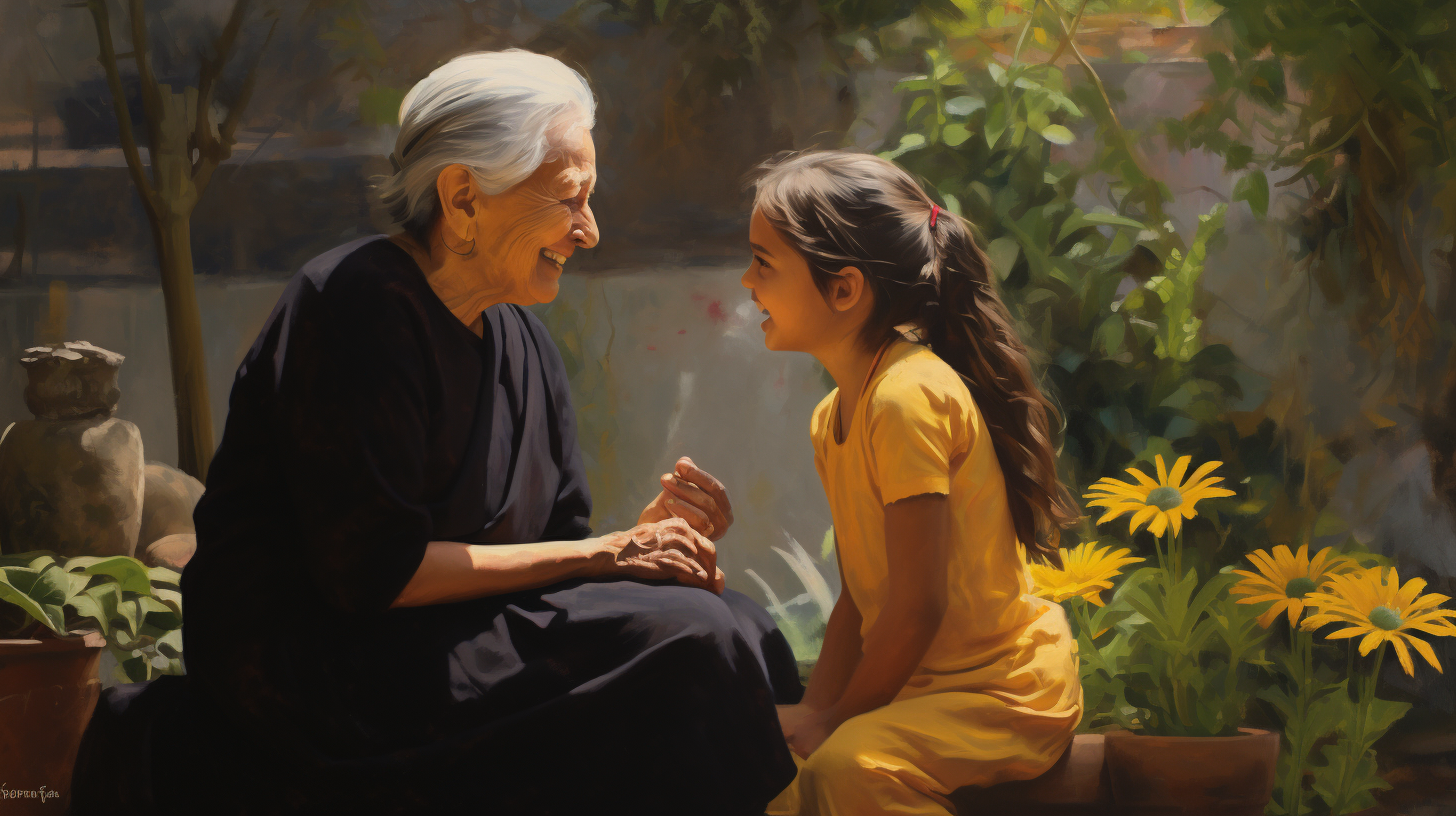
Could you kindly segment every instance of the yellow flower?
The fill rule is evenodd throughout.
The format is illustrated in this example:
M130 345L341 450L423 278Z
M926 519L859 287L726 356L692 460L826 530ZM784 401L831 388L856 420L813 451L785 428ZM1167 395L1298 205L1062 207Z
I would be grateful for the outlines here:
M1099 479L1083 497L1091 500L1087 505L1104 507L1108 510L1097 523L1102 524L1125 513L1132 513L1129 532L1134 532L1146 522L1149 532L1160 537L1169 526L1174 536L1180 531L1182 519L1195 517L1194 504L1201 499L1235 495L1232 491L1216 486L1223 478L1209 474L1222 462L1212 461L1204 463L1184 482L1183 477L1191 460L1190 456L1180 457L1169 474L1161 455L1156 455L1157 481L1136 468L1130 467L1126 470L1137 480L1136 484L1109 478Z
M1343 623L1349 626L1327 635L1329 639L1363 637L1359 645L1360 654L1365 655L1383 642L1392 642L1403 669L1410 675L1414 676L1414 668L1407 646L1413 647L1436 671L1443 671L1431 647L1424 639L1414 636L1416 632L1437 636L1456 636L1456 610L1437 608L1450 597L1436 593L1420 595L1427 583L1416 577L1401 585L1396 569L1375 567L1330 576L1325 589L1309 595L1307 599L1316 609L1301 625L1308 630L1332 623Z
M1101 591L1112 587L1112 579L1121 573L1121 567L1145 560L1137 557L1129 557L1130 549L1095 548L1095 542L1086 542L1063 554L1063 567L1059 569L1048 565L1034 563L1030 565L1036 595L1059 603L1069 598L1080 596L1098 606L1105 605L1100 596Z
M1292 553L1286 544L1273 547L1272 554L1259 549L1247 555L1258 571L1232 570L1245 578L1229 590L1233 594L1249 596L1236 599L1239 604L1253 604L1274 601L1260 616L1257 622L1267 629L1281 612L1287 612L1290 625L1294 627L1305 610L1309 594L1320 588L1334 574L1349 569L1349 561L1326 548L1321 550L1311 559L1308 555L1308 545L1301 545L1296 553Z

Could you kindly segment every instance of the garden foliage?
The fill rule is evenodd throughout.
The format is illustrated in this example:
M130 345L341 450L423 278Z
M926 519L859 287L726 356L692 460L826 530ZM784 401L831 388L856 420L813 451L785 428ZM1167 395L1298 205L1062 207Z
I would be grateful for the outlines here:
M124 556L57 558L53 553L37 552L0 556L0 637L31 637L40 629L61 637L81 629L95 629L105 637L108 650L117 659L119 680L138 683L161 674L184 674L182 663L182 600L177 572L161 567L148 568L136 559Z

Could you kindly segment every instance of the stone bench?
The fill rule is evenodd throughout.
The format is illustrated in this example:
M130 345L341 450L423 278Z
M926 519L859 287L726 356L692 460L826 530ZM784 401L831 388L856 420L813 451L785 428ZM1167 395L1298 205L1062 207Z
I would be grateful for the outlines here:
M1008 782L988 787L965 787L953 793L950 797L960 816L1098 816L1112 813L1110 786L1104 764L1104 736L1097 734L1078 734L1062 757L1044 774L1034 779Z

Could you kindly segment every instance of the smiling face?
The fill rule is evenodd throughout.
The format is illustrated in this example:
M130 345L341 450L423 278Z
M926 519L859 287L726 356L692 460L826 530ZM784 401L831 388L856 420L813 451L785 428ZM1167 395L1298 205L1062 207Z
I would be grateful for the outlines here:
M754 303L767 315L761 326L765 334L765 346L771 350L815 353L844 334L843 315L831 307L815 284L808 265L804 258L786 242L759 210L755 209L751 217L749 239L754 259L740 281L751 291Z
M526 305L549 302L556 296L563 265L578 247L595 247L599 237L596 223L588 202L597 180L595 146L588 129L574 125L556 138L557 154L535 170L531 176L499 195L482 197L482 205L476 210L478 261L493 285L503 290L500 301Z

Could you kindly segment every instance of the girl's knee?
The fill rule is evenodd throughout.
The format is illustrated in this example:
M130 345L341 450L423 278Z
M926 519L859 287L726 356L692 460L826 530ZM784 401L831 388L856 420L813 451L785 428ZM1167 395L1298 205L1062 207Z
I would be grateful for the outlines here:
M834 738L839 735L837 731L806 759L800 773L817 784L835 788L860 788L876 784L883 784L884 772L868 755L862 743L856 740Z

